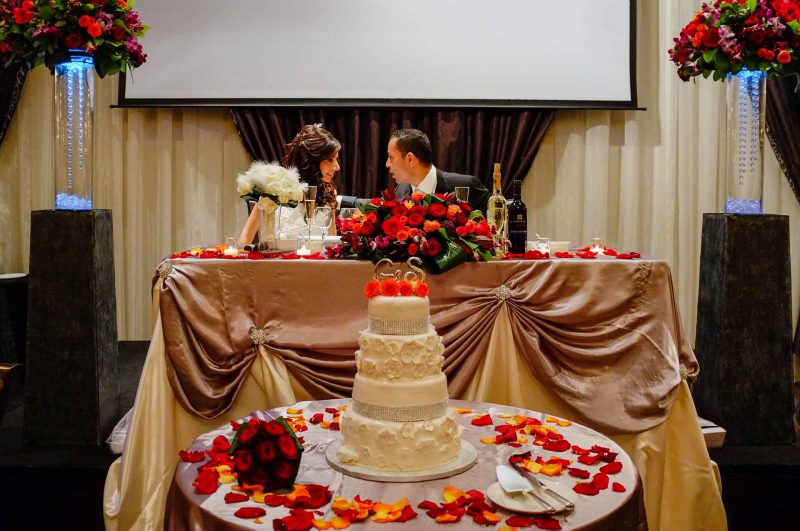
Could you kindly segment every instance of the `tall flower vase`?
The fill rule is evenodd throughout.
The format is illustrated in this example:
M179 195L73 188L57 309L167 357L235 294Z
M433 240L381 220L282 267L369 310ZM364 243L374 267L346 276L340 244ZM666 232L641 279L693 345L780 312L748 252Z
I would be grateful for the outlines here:
M764 211L762 207L763 185L763 140L765 109L765 89L766 73L742 69L738 74L727 74L726 82L727 104L727 155L725 212L737 214L760 214Z
M93 59L83 50L73 50L67 60L55 66L55 112L56 116L55 133L55 210L93 210L92 180L94 80L94 70Z
M280 252L280 220L281 206L278 204L266 198L262 198L257 207L260 213L259 240L259 250L267 252Z

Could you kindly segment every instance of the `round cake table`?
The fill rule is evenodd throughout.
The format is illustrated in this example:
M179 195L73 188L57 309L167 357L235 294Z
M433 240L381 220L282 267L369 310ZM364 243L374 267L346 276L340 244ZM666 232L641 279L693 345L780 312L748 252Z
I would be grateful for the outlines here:
M383 483L357 479L333 470L326 462L325 453L328 446L340 437L340 433L308 422L308 430L298 434L303 437L305 449L296 483L314 483L327 486L334 495L352 500L355 496L391 504L406 497L419 516L404 523L376 523L368 520L353 523L351 528L390 531L400 529L439 529L443 524L437 523L416 506L426 500L441 504L444 487L452 485L461 490L479 490L485 494L490 486L497 481L495 471L496 465L507 464L509 456L529 451L545 460L555 457L572 460L574 466L596 473L605 462L600 461L590 466L576 462L579 457L569 450L562 452L549 451L531 443L533 439L517 448L504 444L486 444L480 440L498 435L493 426L475 426L470 422L479 414L490 413L494 425L505 424L507 419L499 415L526 415L553 426L573 445L588 449L595 445L604 447L617 454L616 460L622 464L622 469L609 477L611 482L619 483L625 488L625 492L614 491L611 486L593 496L574 493L572 487L579 481L591 481L570 476L566 471L559 476L536 475L571 498L576 505L573 511L555 516L562 529L595 529L622 530L647 529L642 489L638 473L629 456L612 440L593 430L575 423L564 427L547 421L548 415L523 409L484 403L450 400L450 407L472 409L471 413L458 415L464 429L463 438L474 446L478 453L477 463L471 469L451 477L418 483ZM213 495L198 494L192 485L200 463L181 462L177 466L170 489L165 510L165 528L171 530L199 529L212 530L273 529L272 520L289 515L289 509L255 503L252 499L246 503L226 504L223 497L231 491L231 484L222 484ZM302 416L308 418L327 409L348 403L349 399L300 402L290 408L303 410ZM225 435L231 441L234 433L229 422L217 429L198 437L187 450L209 450L216 436ZM266 508L266 515L260 518L260 522L239 518L233 515L242 506ZM445 524L460 529L493 529L476 523L465 514L460 523ZM515 513L499 508L496 513L503 519L494 528L499 529ZM325 515L318 518L329 520L335 516L329 504L319 509ZM285 415L287 408L278 408L271 413ZM332 415L325 414L326 421Z

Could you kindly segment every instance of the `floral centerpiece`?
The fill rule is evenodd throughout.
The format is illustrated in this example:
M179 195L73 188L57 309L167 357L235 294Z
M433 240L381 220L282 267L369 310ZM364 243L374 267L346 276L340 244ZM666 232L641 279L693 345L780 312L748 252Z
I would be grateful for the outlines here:
M700 75L718 80L725 79L728 111L727 159L726 174L727 178L725 212L732 213L761 214L762 210L763 182L763 141L766 77L800 73L800 0L718 0L712 4L704 3L674 41L674 46L669 52L670 59L676 64L679 77L685 81Z
M395 261L405 261L412 257L419 257L427 269L434 272L442 272L466 261L490 260L496 256L499 248L494 231L480 211L473 211L468 203L458 201L452 193L447 195L415 193L408 197L397 198L393 189L387 189L381 196L362 206L348 219L342 220L339 228L343 244L338 251L342 256L355 256L377 262L386 258Z
M233 458L234 469L240 486L251 485L261 485L266 492L291 487L297 475L303 450L303 446L299 441L294 431L282 416L271 420L253 418L240 425L230 446L229 453Z
M95 69L99 76L113 75L144 64L147 57L138 41L148 29L140 20L137 12L132 9L133 1L115 0L94 0L90 1L68 0L7 0L0 4L0 61L5 66L15 63L26 63L32 67L44 65L53 70L56 65L67 60L72 51L81 50L93 57Z

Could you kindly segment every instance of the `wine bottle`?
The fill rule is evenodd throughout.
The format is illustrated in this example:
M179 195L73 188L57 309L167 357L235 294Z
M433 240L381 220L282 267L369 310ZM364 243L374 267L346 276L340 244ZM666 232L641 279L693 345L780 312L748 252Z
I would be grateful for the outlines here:
M513 198L508 207L508 217L510 248L512 253L522 254L526 251L527 233L527 208L525 204L521 199L521 180L513 180Z
M499 242L505 240L507 233L507 222L508 206L506 200L501 192L501 178L500 163L495 163L493 177L493 192L488 201L487 210L487 220L490 226L493 226L497 228L495 235Z

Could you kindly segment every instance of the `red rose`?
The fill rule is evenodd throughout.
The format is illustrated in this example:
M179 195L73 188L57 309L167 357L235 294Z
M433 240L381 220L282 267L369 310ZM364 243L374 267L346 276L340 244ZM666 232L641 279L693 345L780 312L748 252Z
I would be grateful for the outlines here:
M16 24L23 25L28 23L35 17L32 11L21 8L14 8L14 18Z
M432 217L437 219L441 219L445 217L447 213L447 209L444 205L437 203L432 203L428 208L429 213Z
M126 34L126 31L124 27L120 26L113 26L111 30L111 34L113 39L117 41L122 41Z
M392 214L395 216L405 216L409 213L407 207L403 204L399 204L392 208Z
M34 4L33 2L29 0L26 0L22 2L21 7L26 10L32 10L34 6Z
M760 48L757 52L758 57L764 59L768 61L772 61L775 57L775 53L772 51L764 48Z
M453 220L456 225L462 225L466 224L468 220L467 216L463 212L459 212L454 216L454 220Z
M707 48L714 48L718 46L720 41L718 29L712 27L704 34L703 39L703 45Z
M364 289L365 295L368 299L380 295L380 283L374 279L370 281L367 284Z
M93 23L94 23L94 19L93 19L88 15L84 15L79 18L78 23L80 27L86 28Z
M249 476L247 483L256 484L261 485L266 488L270 481L270 475L264 467L258 467L253 469Z
M381 204L381 198L377 197L370 200L370 204L378 206Z
M412 256L417 254L418 250L418 245L413 243L408 246L408 254Z
M466 227L467 226L460 226L456 228L456 232L460 237L464 237L468 235L468 231Z
M781 50L777 55L777 61L782 64L787 64L791 62L791 55L789 51L785 50Z
M415 295L420 296L418 297L423 297L427 296L429 292L429 288L427 284L424 282L418 282L415 287Z
M234 467L237 472L247 472L251 469L252 465L252 454L247 450L237 450L234 454Z
M101 26L95 23L93 23L88 26L87 31L87 32L91 37L95 38L99 37L102 33L102 29Z
M428 239L426 243L424 251L427 256L435 257L442 251L442 247L438 240L434 239Z
M409 281L405 280L401 280L398 284L399 290L401 296L411 296L413 293L413 287ZM408 254L413 254L412 252Z
M390 210L394 209L398 204L398 202L394 200L392 200L386 199L382 206Z
M484 220L477 224L475 230L476 234L487 237L491 237L491 229L487 221Z
M377 229L376 225L372 221L366 220L360 227L360 234L367 236L372 236L376 233Z
M748 25L753 25L758 23L759 21L759 16L755 14L754 14L747 18L745 23Z
M274 436L272 437L279 436L286 434L286 430L285 427L274 420L270 420L272 421L266 422L262 425L265 432L269 435Z
M284 461L277 461L273 467L273 472L276 478L281 481L286 481L294 474L295 468L291 463Z
M394 217L390 217L381 224L381 227L387 236L392 239L397 239L397 232L403 228L403 224L399 218Z
M297 459L298 451L294 437L290 435L286 434L278 437L278 447L282 455L288 459Z
M255 449L256 455L261 462L268 463L275 459L276 453L275 447L272 441L266 440L256 445Z
M11 49L10 45L6 42L4 41L0 41L0 53L8 53Z
M381 294L385 296L393 297L399 295L399 287L397 282L393 278L389 278L381 281Z
M239 443L246 443L252 439L257 433L257 430L253 425L247 424L240 433L239 438Z
M761 45L764 41L766 37L766 33L762 30L756 30L749 33L747 37L750 42L757 46ZM705 38L704 41L705 43Z
M416 212L412 211L408 216L407 221L408 226L416 227L420 225L424 222L425 218L424 217L424 213Z

